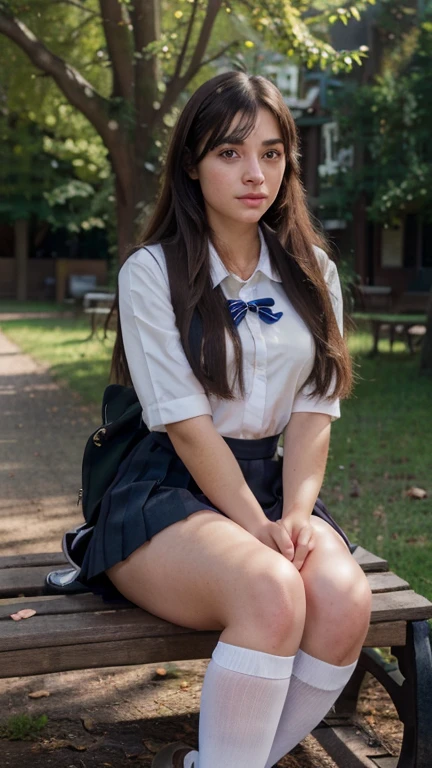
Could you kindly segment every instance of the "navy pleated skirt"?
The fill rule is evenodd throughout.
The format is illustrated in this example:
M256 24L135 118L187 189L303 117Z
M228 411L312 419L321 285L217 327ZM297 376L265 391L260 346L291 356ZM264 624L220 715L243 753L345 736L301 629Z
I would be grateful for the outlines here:
M167 433L150 432L131 452L120 465L115 479L103 497L99 516L85 553L79 579L93 590L109 597L118 594L104 572L117 563L124 560L139 547L165 528L199 510L208 509L222 514L202 492L175 451ZM282 459L277 455L278 435L255 440L224 438L237 460L247 483L270 521L281 519L283 502L282 483ZM333 519L321 500L317 499L312 513L330 524L341 536L349 548L350 544L344 532Z

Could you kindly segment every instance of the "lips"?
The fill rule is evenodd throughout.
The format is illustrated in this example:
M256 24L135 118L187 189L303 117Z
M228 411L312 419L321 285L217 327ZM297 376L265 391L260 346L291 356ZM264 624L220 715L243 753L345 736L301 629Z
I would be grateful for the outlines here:
M239 199L257 199L255 200L262 199L266 199L267 196L262 194L255 194L251 193L239 197Z

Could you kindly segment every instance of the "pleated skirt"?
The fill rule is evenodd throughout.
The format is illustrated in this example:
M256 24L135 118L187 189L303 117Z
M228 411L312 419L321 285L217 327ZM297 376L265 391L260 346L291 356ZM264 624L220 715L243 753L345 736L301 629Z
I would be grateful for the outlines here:
M129 557L134 551L162 530L198 511L206 509L222 514L202 492L175 451L167 433L152 432L136 445L120 465L116 477L102 499L100 513L83 558L79 580L108 599L119 595L105 574L106 570ZM275 521L281 518L283 502L282 471L282 460L277 453L279 435L253 440L224 438L236 458L246 481L269 520ZM318 497L312 513L329 523L340 535L349 548L350 543L345 533L332 517L323 502Z

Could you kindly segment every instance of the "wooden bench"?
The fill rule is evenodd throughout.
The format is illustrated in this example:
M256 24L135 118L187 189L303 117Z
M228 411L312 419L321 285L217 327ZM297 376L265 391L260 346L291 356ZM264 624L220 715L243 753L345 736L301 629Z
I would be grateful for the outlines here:
M393 346L396 336L402 337L406 343L411 354L415 352L414 343L414 338L422 338L426 331L426 325L427 319L426 315L388 314L382 313L354 312L352 315L353 320L357 323L367 322L370 326L373 338L373 347L370 354L372 356L378 353L378 344L380 337L382 331L388 334L390 345L390 351L393 351Z
M86 293L83 298L83 313L89 315L91 322L91 331L89 339L93 337L96 331L98 319L104 320L111 310L111 307L115 298L115 293L104 291L92 291Z
M357 669L333 710L312 734L341 768L429 768L432 764L432 662L427 619L432 618L432 603L409 588L408 583L388 570L387 562L358 546L354 555L366 573L373 593L373 607L370 628ZM219 632L196 631L168 623L128 603L106 603L93 594L65 595L45 595L44 578L49 571L65 565L63 554L35 554L0 558L0 678L111 666L209 658L218 640ZM404 727L403 747L399 757L392 757L384 747L371 740L355 721L359 693L366 671L375 676L390 694ZM399 668L389 672L375 647L391 647ZM30 619L14 622L9 615L25 607L32 607L38 613Z

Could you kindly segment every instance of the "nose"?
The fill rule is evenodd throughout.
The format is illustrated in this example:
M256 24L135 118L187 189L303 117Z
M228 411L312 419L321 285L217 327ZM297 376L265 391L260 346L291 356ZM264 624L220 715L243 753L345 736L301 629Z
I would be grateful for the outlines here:
M261 184L264 182L265 178L259 162L257 158L250 158L247 163L247 165L243 175L243 181L246 183Z

